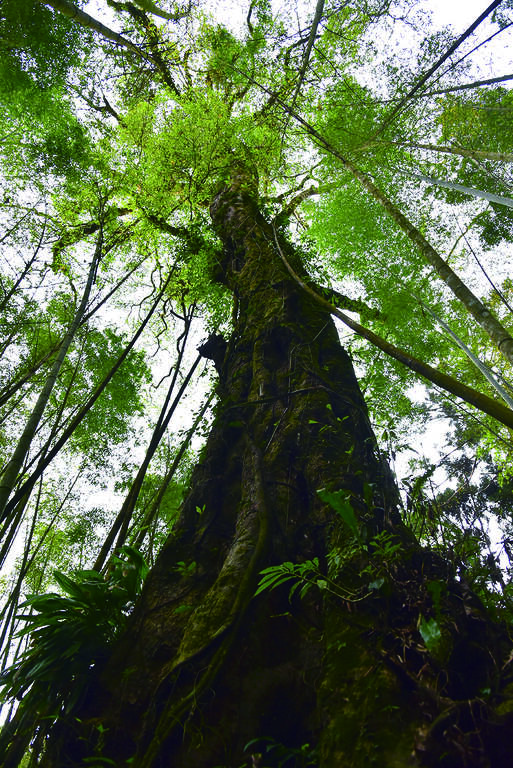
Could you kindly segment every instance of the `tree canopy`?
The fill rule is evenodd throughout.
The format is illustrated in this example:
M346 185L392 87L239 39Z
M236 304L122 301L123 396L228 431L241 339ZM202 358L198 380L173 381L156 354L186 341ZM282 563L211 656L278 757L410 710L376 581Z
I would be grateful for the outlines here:
M513 288L510 251L513 238L513 149L511 63L506 54L513 27L513 5L507 0L493 2L455 30L434 24L422 0L359 0L353 3L252 0L240 4L163 0L76 0L4 0L0 12L1 195L0 336L0 560L3 565L2 662L28 673L23 616L38 633L37 610L60 619L74 608L62 596L32 597L48 589L67 593L71 600L109 604L100 645L124 625L148 562L151 566L173 526L215 409L219 358L245 307L224 279L226 244L212 223L212 201L238 177L241 194L257 194L275 256L302 291L337 320L339 334L352 359L380 447L401 477L403 516L418 537L461 569L486 604L511 621L510 559L513 551L510 513L513 449ZM445 436L438 459L422 450L433 427ZM9 696L30 697L29 683L19 687L10 672L5 679ZM61 701L42 671L45 696ZM121 585L119 599L110 602L108 590ZM123 562L134 579L125 584Z

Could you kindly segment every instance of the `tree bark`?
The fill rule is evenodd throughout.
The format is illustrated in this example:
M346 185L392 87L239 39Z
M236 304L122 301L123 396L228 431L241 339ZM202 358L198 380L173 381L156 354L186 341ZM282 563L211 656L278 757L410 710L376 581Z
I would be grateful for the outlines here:
M349 356L341 346L329 313L298 286L287 272L274 244L274 233L257 208L254 181L238 170L210 206L213 224L224 245L223 280L238 298L238 317L228 343L215 336L202 352L213 359L219 374L219 406L200 464L196 467L180 518L150 573L131 620L103 668L93 671L88 695L79 709L57 721L41 764L46 767L78 766L98 755L122 765L129 759L138 768L203 768L285 764L271 753L262 762L258 756L272 739L291 766L318 765L324 768L421 765L451 768L504 765L510 714L497 714L479 692L493 686L493 702L508 700L500 673L510 651L502 629L491 623L479 602L454 579L449 566L441 557L422 550L402 523L397 510L397 489L377 446ZM288 586L254 597L261 569L289 561L300 563L317 558L324 577L303 597L289 598ZM316 492L322 488L342 494L358 520L356 535ZM417 628L424 618L440 624L444 646L430 654ZM396 559L379 559L377 533L399 547ZM429 584L440 583L441 597L434 603ZM292 250L282 243L296 270L304 274ZM314 763L299 759L314 749Z

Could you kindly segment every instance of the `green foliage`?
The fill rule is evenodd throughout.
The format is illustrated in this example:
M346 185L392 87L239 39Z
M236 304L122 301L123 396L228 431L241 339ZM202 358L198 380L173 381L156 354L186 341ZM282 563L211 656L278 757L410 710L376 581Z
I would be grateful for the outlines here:
M3 0L0 17L0 80L4 87L16 88L25 84L27 76L40 90L61 85L71 67L79 63L81 46L79 42L85 38L83 30L62 14L56 13L36 0ZM77 5L83 5L82 0L78 0Z
M63 92L70 71L80 64L83 50L90 40L88 35L68 18L51 10L36 0L4 0L0 13L0 113L4 119L5 135L0 136L0 152L5 158L9 177L16 168L17 175L29 179L35 174L47 173L76 175L90 164L90 138Z
M14 383L58 340L69 323L83 271L84 234L98 226L100 209L104 215L104 253L94 289L104 296L141 255L148 259L148 269L127 285L114 312L81 329L63 368L27 462L35 461L55 427L66 423L95 388L124 347L126 319L137 314L169 268L176 267L157 320L140 342L147 351L157 349L154 371L160 368L181 330L166 328L171 313L195 304L215 332L229 327L232 297L219 280L219 241L211 229L208 207L235 167L246 166L258 180L261 208L269 218L311 182L321 184L322 197L296 206L290 228L283 224L280 233L294 240L306 228L309 248L298 248L298 264L303 272L362 299L371 309L361 320L393 342L477 388L487 387L420 308L417 294L450 323L470 346L505 374L471 319L438 288L416 249L387 214L287 109L288 104L343 154L357 163L466 279L475 279L471 266L453 244L467 224L489 248L512 239L512 213L492 206L484 210L456 193L421 187L415 174L422 172L501 193L509 180L496 164L415 150L415 143L430 141L462 148L512 152L511 91L499 88L409 100L385 129L384 121L421 72L449 46L448 30L426 35L426 24L418 25L410 3L327 4L303 81L299 83L312 9L298 9L298 19L266 0L253 1L243 30L228 30L191 5L183 22L141 28L130 16L128 4L111 2L125 33L141 45L145 58L106 43L36 0L4 0L0 13L0 95L3 123L0 148L5 170L5 230L16 230L7 240L27 250L27 242L41 243L42 256L0 316L1 386ZM91 667L101 663L135 599L144 566L126 549L105 579L88 570L55 577L64 594L32 597L25 604L26 634L32 629L32 644L2 680L9 696L22 696L21 708L50 720L71 710ZM108 485L116 449L134 456L132 435L152 419L144 394L152 361L141 351L133 353L68 443L63 468L49 469L42 481L29 553L35 555L25 581L35 590L48 579L48 569L82 563L106 519L103 511L63 503L65 479L84 464L92 488ZM404 553L393 535L385 531L369 540L349 493L323 490L318 495L340 521L345 545L328 553L326 561L286 562L262 570L256 596L283 587L290 599L314 588L348 602L385 592ZM489 602L512 599L480 525L493 509L502 516L503 556L513 553L513 538L506 495L468 486L444 492L429 507L427 489L432 473L412 484L410 520L424 542L451 556L461 575ZM355 337L346 337L371 413L391 451L411 443L412 423L420 411L409 398L413 376ZM0 446L5 454L49 368L46 362L0 414L9 424L0 435ZM149 557L153 558L172 524L184 489L179 481L171 485L150 530ZM143 486L130 533L133 542L165 474L167 457L157 457ZM272 766L315 763L308 746L288 748L263 738L256 748ZM440 651L442 585L427 584L435 616L419 618L419 631L429 651ZM484 419L479 427L477 450L483 451L483 430L492 429L486 443L508 466L511 436ZM418 50L394 51L404 24L418 39ZM137 5L166 19L171 3L137 0ZM0 301L15 282L18 262L1 277ZM174 566L181 576L193 575L197 563L180 561ZM353 594L339 585L348 571L358 585ZM452 85L462 67L444 74L439 86ZM424 413L447 406L437 393ZM30 227L17 224L34 203ZM371 508L373 492L368 485L361 501ZM180 93L166 85L166 66ZM492 309L506 318L506 310L491 303Z
M184 98L178 103L170 103L166 97L136 104L125 117L119 134L127 163L125 177L130 195L135 195L138 205L165 219L170 212L186 201L196 209L202 209L223 182L228 179L232 165L238 159L258 169L260 174L272 175L279 159L276 155L277 136L267 123L256 122L250 112L242 107L234 115L224 94L211 89L196 93L193 99Z
M32 542L29 553L30 566L24 581L25 591L38 594L52 589L54 580L52 574L54 570L67 571L85 567L88 561L90 552L95 551L99 545L99 532L106 526L106 515L104 510L98 507L86 508L79 494L67 494L62 488L63 483L58 480L53 483L48 482L45 488L45 494L41 501L34 527Z
M318 757L317 750L313 748L307 743L303 744L299 747L288 747L283 744L278 742L271 737L262 737L253 739L245 745L244 751L251 753L252 761L254 765L258 765L262 768L307 768L318 764Z
M47 718L54 719L60 714L69 715L86 690L91 669L105 658L110 645L123 627L137 597L148 569L144 559L135 549L125 546L113 557L106 577L92 570L75 571L72 578L58 571L54 571L54 579L64 594L51 593L29 597L20 607L27 611L17 617L26 623L18 635L30 635L29 645L19 659L0 676L4 698L19 698L24 711L39 712Z
M318 557L299 564L294 564L290 562L285 562L279 565L269 567L261 571L261 578L255 592L255 597L265 591L271 591L290 581L295 581L289 592L289 600L291 600L295 592L299 589L299 596L303 597L312 586L316 585L321 589L325 589L327 585L326 579L320 572Z
M150 373L144 352L132 350L101 396L72 435L70 444L98 463L105 462L109 452L113 446L117 445L127 438L131 426L130 419L143 411L143 401L145 386L150 381ZM102 332L89 327L85 335L85 344L81 351L79 371L75 370L75 361L72 355L62 375L60 383L63 388L73 381L72 397L68 401L71 408L77 402L82 404L86 400L89 393L100 383L119 357L127 342L126 337L108 327ZM55 398L60 399L58 389Z
M441 143L452 142L467 149L482 149L498 152L511 152L513 144L513 130L511 125L510 114L513 104L513 92L500 86L490 89L475 90L471 95L457 94L448 94L439 100L440 111L437 116L437 122L442 130Z
M360 530L357 518L348 497L347 492L341 491L331 492L325 489L321 489L316 492L321 499L331 507L348 527L356 539L360 540Z
M345 155L365 151L368 141L374 150L373 137L376 131L376 126L381 122L386 111L382 104L376 101L371 91L349 76L332 84L328 91L320 97L317 107L317 125L321 133Z
M499 479L497 469L488 455L478 462L468 453L472 438L468 432L464 450L452 453L444 458L439 467L433 464L407 482L406 521L423 544L439 552L459 575L461 579L493 614L509 622L513 616L511 581L513 555L511 526L513 498L511 477ZM425 585L432 598L435 617L441 624L440 607L446 584L439 581L430 581ZM445 470L449 485L437 492L431 482L436 468ZM457 440L465 440L458 429Z
M197 563L194 561L189 562L188 564L183 561L178 561L174 567L173 571L174 570L182 577L186 577L194 573L197 569Z
M435 618L431 618L427 620L421 615L419 618L418 629L427 648L431 653L436 655L440 647L440 644L442 640L442 633L439 625Z

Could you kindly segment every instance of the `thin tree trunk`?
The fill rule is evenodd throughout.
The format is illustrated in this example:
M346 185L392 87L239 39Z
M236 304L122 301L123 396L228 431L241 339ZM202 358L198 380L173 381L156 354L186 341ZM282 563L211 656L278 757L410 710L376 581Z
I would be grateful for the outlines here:
M457 183L434 178L423 174L412 174L417 178L430 184L449 189L462 192L467 195L479 198L491 202L506 206L506 207L513 208L513 199L473 188Z
M513 162L513 154L502 152L495 152L487 150L481 150L467 149L456 147L441 146L434 144L430 144L407 142L389 142L392 144L408 148L419 149L423 149L435 152L449 154L457 156L466 157L477 160L489 160L499 162Z
M147 469L156 449L157 445L150 447L149 456L145 457L145 461L139 471L135 481L130 503L131 515L126 514L122 523L116 543L116 547L120 547L124 544L133 512ZM171 418L182 399L184 394L201 359L201 355L196 358L188 372L159 430L158 443L162 439L169 424Z
M42 482L42 477L39 484L36 502L29 530L25 540L22 559L17 577L16 582L0 612L0 620L2 628L0 634L0 658L3 656L4 663L0 663L0 668L4 670L14 633L15 624L22 584L28 569L27 563L33 538L41 500ZM7 636L7 642L4 644Z
M37 543L29 558L29 553L34 533L35 525L39 511L39 500L40 496L42 479L39 479L39 487L38 498L33 515L29 534L25 543L23 557L17 577L16 583L5 603L0 610L0 617L3 627L0 637L0 654L5 651L4 664L0 665L5 666L6 658L9 647L9 640L4 644L6 634L9 623L16 612L23 582L29 571L48 534L52 529L64 506L79 478L83 470L82 466L78 471L70 486L45 529L38 539Z
M213 399L214 392L207 399L199 411L193 423L181 445L155 497L146 511L142 520L134 532L135 536L131 544L137 549L141 549L150 528L158 514L162 501L167 490L177 471L181 461L200 423Z
M24 497L25 493L37 480L72 435L74 431L92 408L135 345L159 304L170 280L171 273L164 282L148 313L136 332L115 363L84 405L79 410L44 459L40 461L32 474L21 486L7 503L4 512L6 518L15 510L17 505Z
M39 369L53 354L59 347L62 342L59 341L44 355L38 360L16 381L12 382L0 391L0 406L4 405ZM107 294L98 303L85 313L80 322L80 327L90 320L95 314L115 293L138 268L145 261L147 257L143 257L133 268L129 270Z
M32 461L43 460L47 454L57 432L68 400L73 388L74 381L79 369L80 363L80 354L73 370L73 374L62 399L58 410L54 417L50 432L44 444L39 453ZM18 529L22 519L20 513L14 517L18 520L17 525L12 525L8 531L9 521L5 521L3 527L0 531L0 541L2 541L2 548L0 552L0 568L2 568L7 557L12 547L16 540ZM20 510L24 509L30 497L30 491L27 490L23 504ZM25 475L32 464L28 463L24 468ZM42 475L37 479L41 480Z
M115 546L119 547L123 544L148 467L176 409L201 359L199 354L189 370L173 402L166 413L170 396L177 376L174 377L169 389L168 394L156 424L145 455L123 504L105 540L93 566L95 570L100 571L104 566L111 548L119 532L119 538ZM180 368L181 354L175 369L176 374Z
M90 265L86 282L79 307L76 311L67 333L62 341L54 362L36 403L0 480L0 523L6 519L6 506L22 466L30 448L32 440L36 432L58 377L61 368L87 306L91 290L95 277L98 264L102 254L103 237L101 229Z

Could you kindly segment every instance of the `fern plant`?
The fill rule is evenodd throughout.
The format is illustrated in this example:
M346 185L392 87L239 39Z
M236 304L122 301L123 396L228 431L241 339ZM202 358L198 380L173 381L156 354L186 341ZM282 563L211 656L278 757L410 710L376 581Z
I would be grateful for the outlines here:
M314 558L301 563L295 564L291 562L286 562L260 570L261 577L254 595L256 596L266 591L271 591L288 582L294 581L289 591L289 602L297 591L301 599L314 586L348 602L356 602L362 600L367 594L361 595L343 588L321 571L318 558Z
M20 606L25 612L18 616L25 622L18 636L30 635L30 640L23 654L0 675L3 699L20 699L18 710L13 720L4 727L0 736L0 761L10 765L9 755L15 744L21 741L28 744L31 737L34 720L43 718L49 727L59 717L69 716L82 698L87 688L91 669L106 657L110 645L125 624L148 571L148 566L140 553L131 547L123 546L113 558L105 577L93 570L76 570L71 578L58 571L54 572L54 579L64 594L51 593L31 596Z

